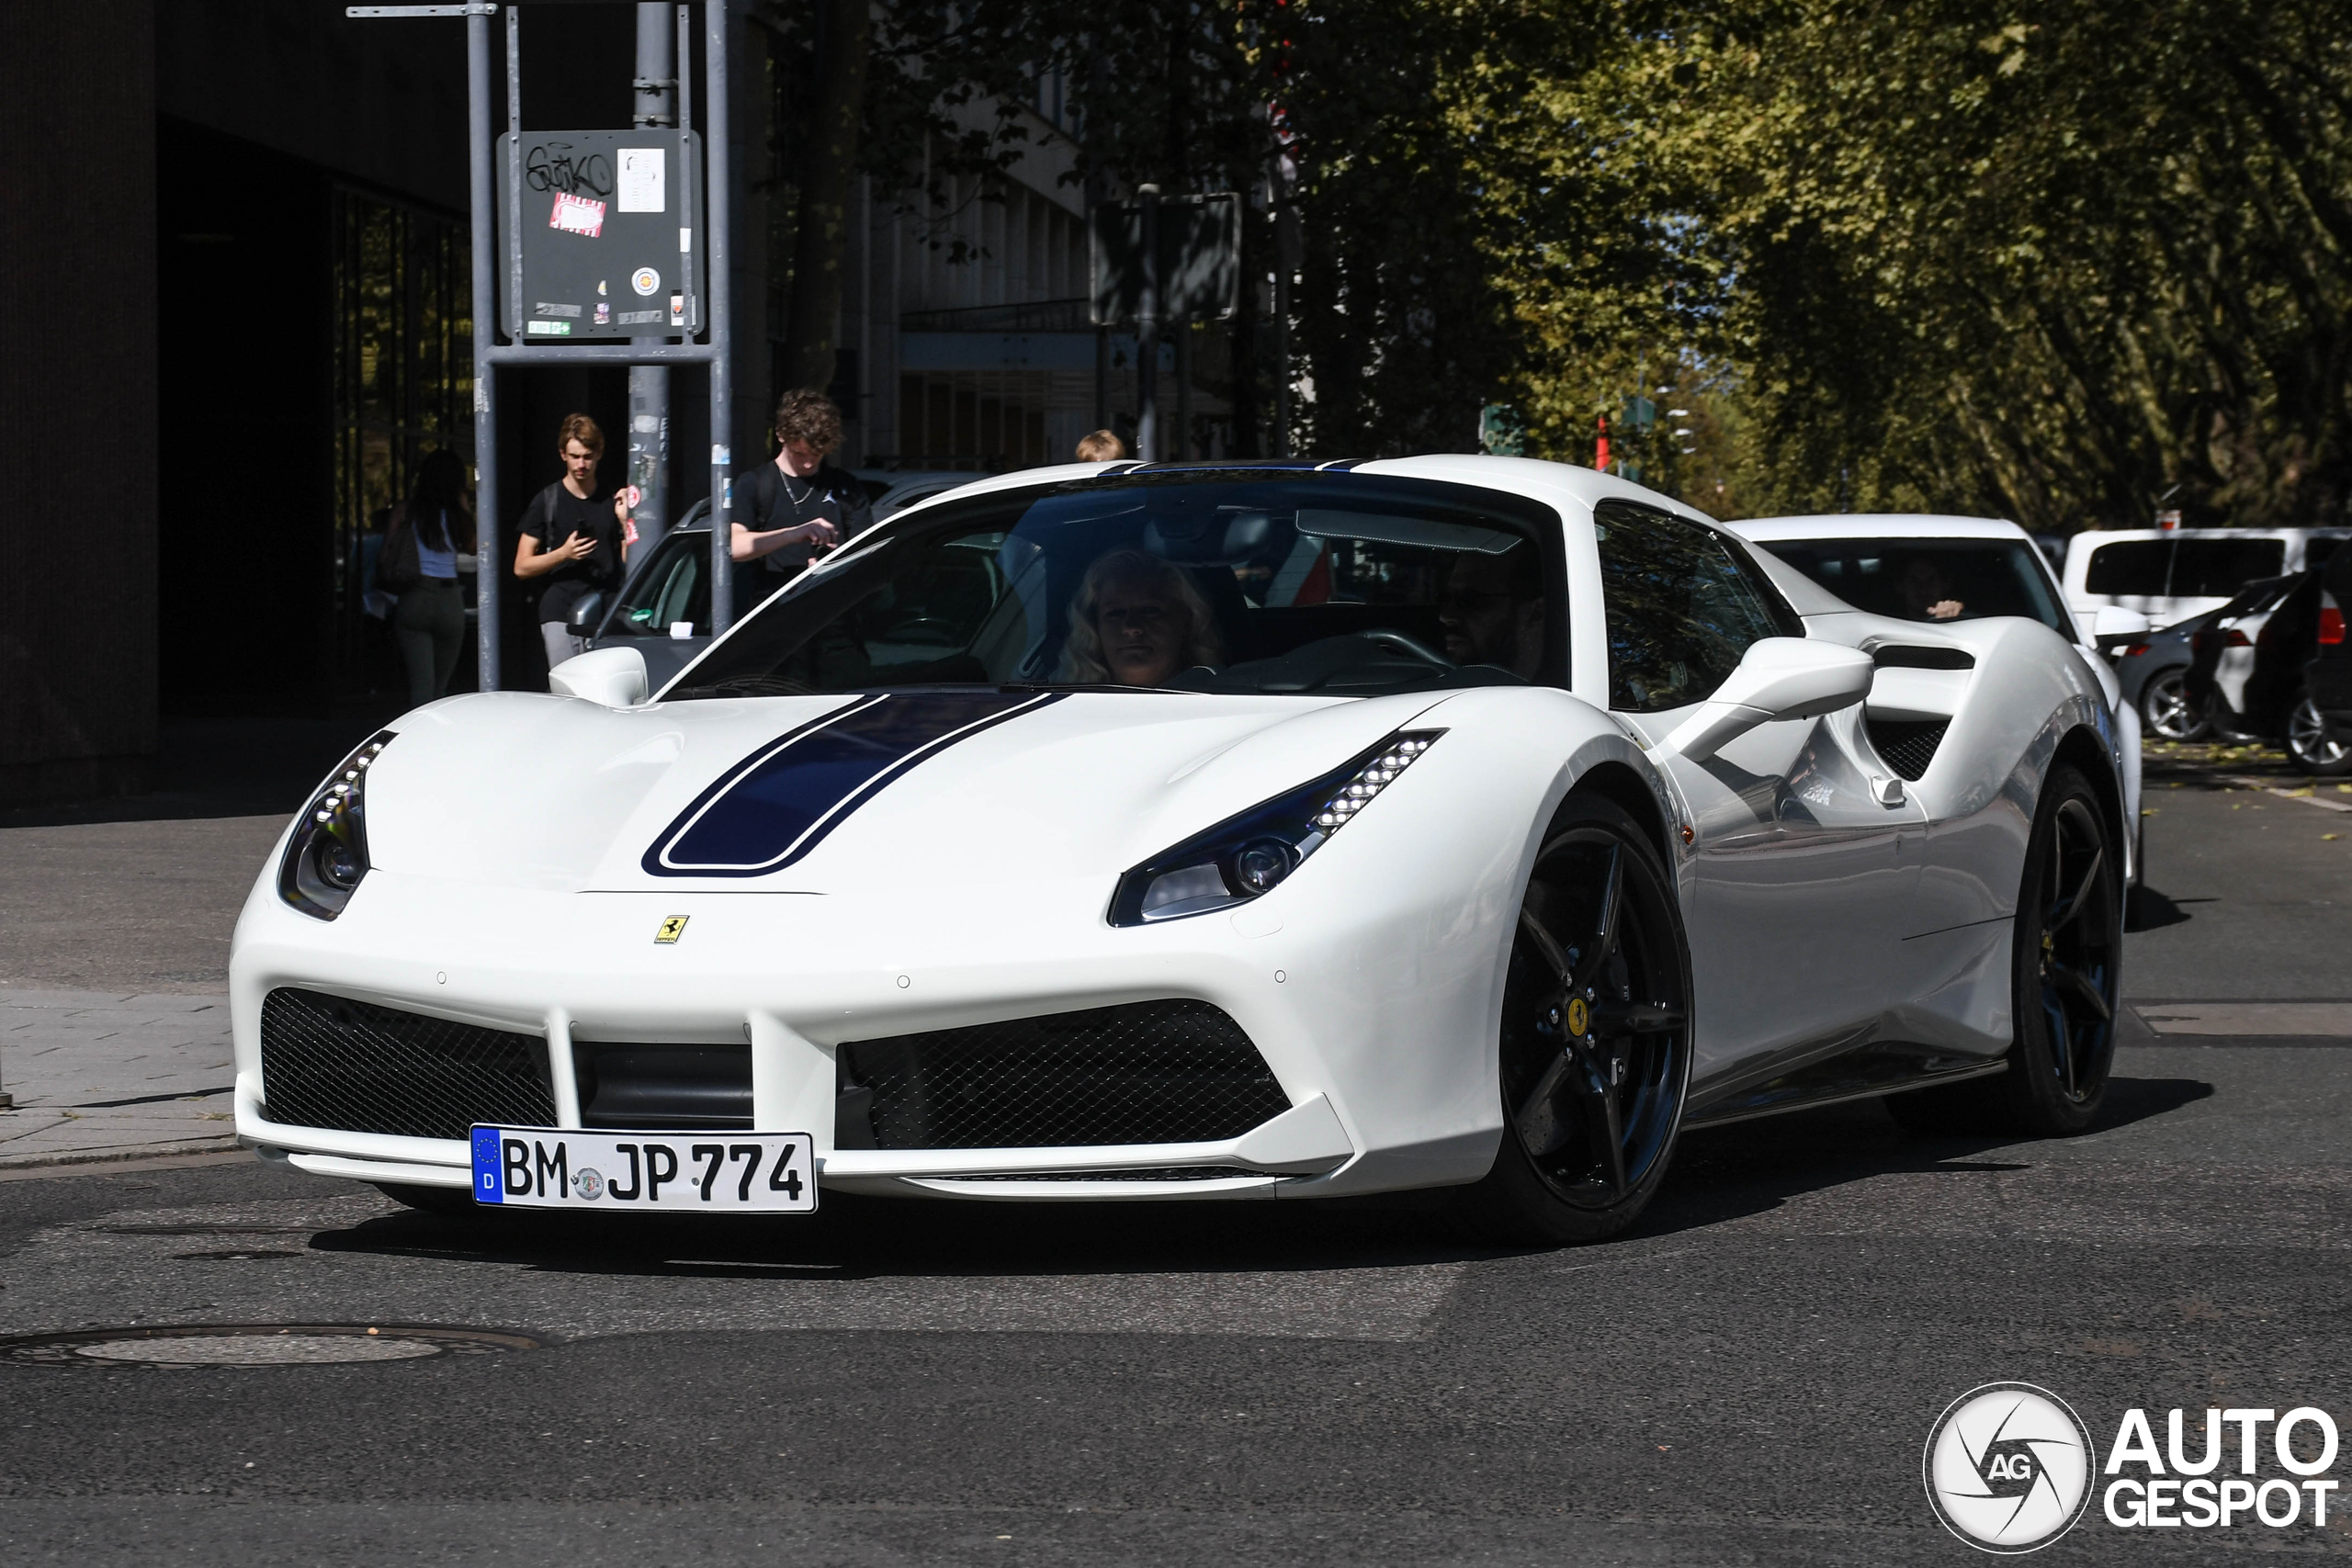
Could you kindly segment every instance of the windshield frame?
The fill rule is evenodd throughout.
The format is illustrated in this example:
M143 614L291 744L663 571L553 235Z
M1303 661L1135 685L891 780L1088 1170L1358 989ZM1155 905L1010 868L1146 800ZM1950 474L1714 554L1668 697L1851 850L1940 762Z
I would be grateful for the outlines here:
M1545 598L1545 645L1542 667L1526 685L1572 690L1571 609L1565 520L1558 507L1521 493L1449 479L1298 467L1226 465L1100 473L1000 488L929 502L883 521L808 567L750 611L684 666L653 697L656 702L724 699L758 694L716 694L698 676L724 663L727 651L762 623L825 591L859 562L944 536L1001 529L1010 535L1038 502L1063 496L1102 495L1187 486L1293 485L1315 491L1318 500L1385 494L1393 501L1420 498L1446 510L1475 509L1504 518L1522 529L1540 552ZM1057 689L1197 694L1199 687L1090 686L1056 681L947 682L956 689ZM1330 700L1379 693L1311 690L1261 690L1251 694ZM903 690L901 685L876 683L855 690Z

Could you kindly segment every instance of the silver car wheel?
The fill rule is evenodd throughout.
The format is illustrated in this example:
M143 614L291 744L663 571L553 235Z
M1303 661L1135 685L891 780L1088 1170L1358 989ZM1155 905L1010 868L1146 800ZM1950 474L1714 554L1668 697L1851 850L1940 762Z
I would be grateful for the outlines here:
M2186 669L2173 668L2151 677L2143 689L2141 701L2145 730L2164 739L2177 742L2195 740L2206 733L2210 726L2206 716L2191 703L2185 690Z
M2317 771L2335 771L2342 767L2352 749L2330 736L2312 700L2307 694L2299 700L2290 716L2287 734L2288 750L2298 764Z

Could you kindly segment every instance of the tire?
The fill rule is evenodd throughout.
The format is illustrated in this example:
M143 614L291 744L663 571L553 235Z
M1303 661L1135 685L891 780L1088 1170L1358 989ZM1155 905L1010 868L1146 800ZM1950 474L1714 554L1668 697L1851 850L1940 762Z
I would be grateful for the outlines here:
M2311 695L2299 693L2286 724L2285 747L2296 764L2314 776L2340 776L2352 773L2352 746L2331 737Z
M2015 1032L2006 1071L1998 1077L1886 1097L1888 1111L1906 1129L1929 1135L2002 1131L2033 1136L2067 1136L2089 1126L2102 1105L2112 1064L2123 922L2120 862L2110 826L2087 777L2071 763L2057 763L2050 771L2032 828L2013 926L2012 1005Z
M1598 796L1571 795L1535 859L1509 957L1498 1049L1504 1127L1492 1169L1457 1200L1457 1213L1480 1237L1510 1244L1553 1245L1598 1241L1622 1231L1640 1214L1664 1179L1679 1132L1690 1066L1691 974L1687 939L1671 883L1640 827L1624 810Z
M2205 736L2211 728L2210 718L2188 697L2185 688L2186 666L2165 670L2150 677L2143 686L2139 700L2144 731L2165 740L2178 742L2193 741Z
M469 1190L418 1185L378 1182L373 1184L383 1194L408 1207L421 1212L447 1217L472 1217L480 1212L480 1206L474 1203Z

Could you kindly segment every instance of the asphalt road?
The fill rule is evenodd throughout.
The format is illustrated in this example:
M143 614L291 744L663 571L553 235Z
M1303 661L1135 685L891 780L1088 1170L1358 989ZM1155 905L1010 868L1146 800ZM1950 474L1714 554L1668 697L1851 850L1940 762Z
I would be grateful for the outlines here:
M971 1563L1948 1563L1979 1560L1935 1523L1921 1495L1921 1443L1949 1401L1988 1380L2029 1380L2071 1401L2103 1450L2126 1406L2169 1407L2315 1405L2352 1419L2345 1278L2352 1235L2344 1126L2352 1100L2352 1039L2156 1043L2143 1031L2120 1054L2108 1115L2090 1135L2052 1145L1906 1139L1874 1102L1694 1136L1639 1232L1605 1247L1511 1254L1466 1247L1411 1206L1048 1209L831 1203L819 1223L643 1233L440 1220L399 1210L369 1190L247 1162L0 1183L0 1333L176 1323L430 1324L522 1331L543 1347L345 1364L190 1368L0 1365L0 1560L11 1563L673 1562ZM2150 796L2151 928L2131 938L2126 994L2147 999L2352 998L2341 957L2352 937L2352 839L2309 804L2159 779ZM2106 1523L2093 1513L2042 1561L2199 1561L2250 1551L2352 1553L2339 1526L2123 1531Z

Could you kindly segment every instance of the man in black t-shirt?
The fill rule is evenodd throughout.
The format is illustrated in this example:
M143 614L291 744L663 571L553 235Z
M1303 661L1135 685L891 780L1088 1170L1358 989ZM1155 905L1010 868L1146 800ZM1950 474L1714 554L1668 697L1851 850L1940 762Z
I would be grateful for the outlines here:
M736 562L735 600L739 617L801 570L818 554L871 525L871 502L854 475L827 460L842 441L840 410L820 391L806 389L786 392L776 410L775 433L779 449L775 459L738 472L732 479L731 558Z
M592 594L608 596L621 582L629 539L624 502L598 488L596 472L605 443L599 425L583 412L566 417L560 430L559 449L566 468L565 476L533 498L519 526L514 569L518 580L541 581L537 615L550 668L587 650L587 626L572 627L573 612Z

